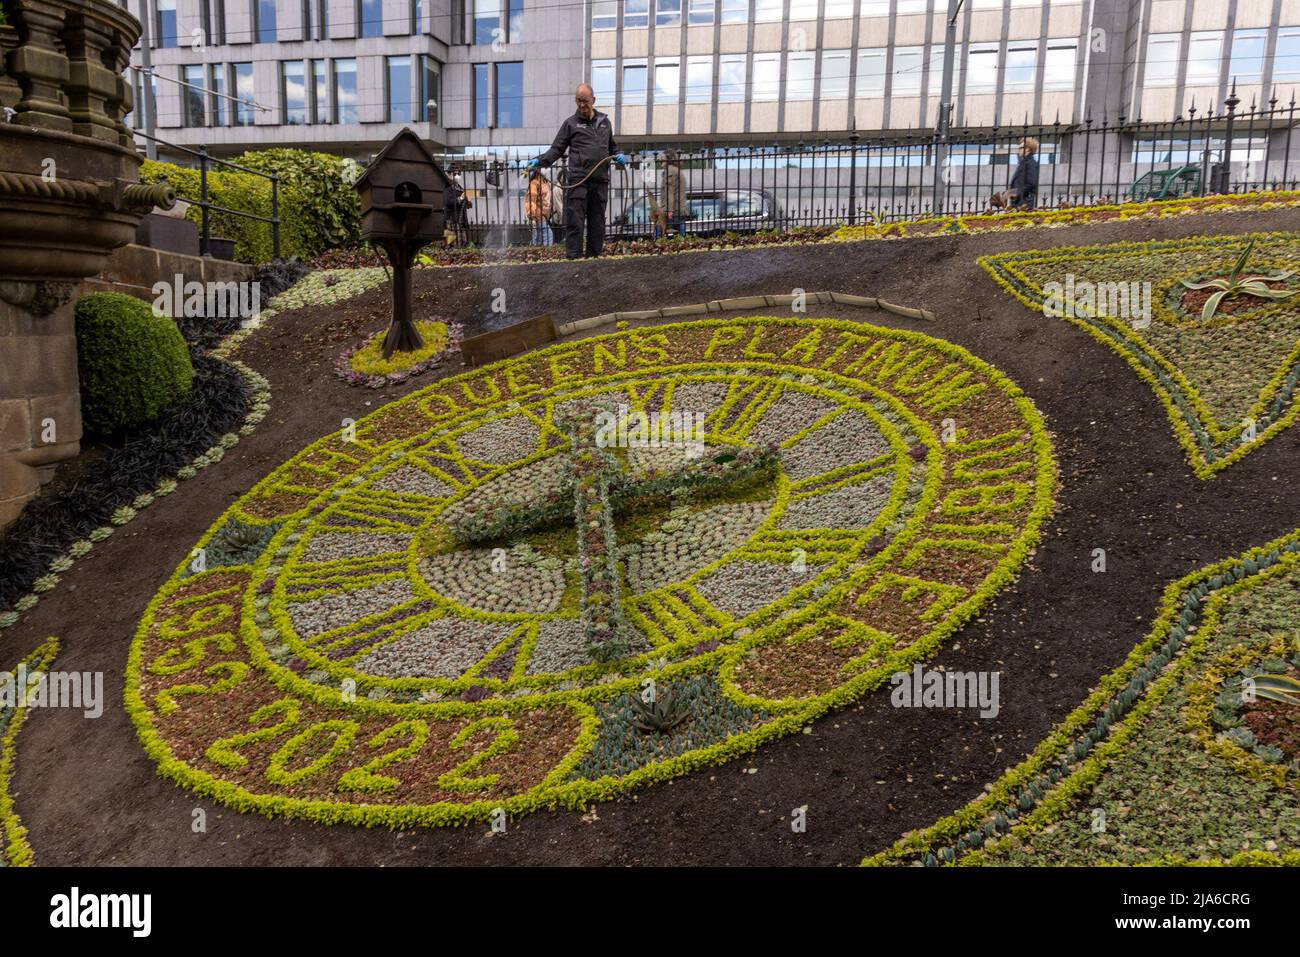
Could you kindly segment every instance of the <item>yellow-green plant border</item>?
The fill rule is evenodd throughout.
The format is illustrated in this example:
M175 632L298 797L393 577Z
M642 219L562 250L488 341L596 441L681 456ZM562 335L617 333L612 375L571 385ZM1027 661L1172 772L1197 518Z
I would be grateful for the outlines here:
M1046 736L1025 760L998 779L987 793L923 829L908 833L889 848L863 859L863 866L886 866L919 862L923 854L927 863L953 863L933 853L977 831L1032 784L1044 792L1023 815L956 861L959 866L984 865L988 851L999 848L1010 836L1033 832L1053 823L1134 743L1147 716L1190 669L1218 621L1220 609L1227 600L1266 577L1300 567L1300 529L1296 530L1267 543L1193 572L1166 587L1150 632L1117 669L1104 676L1087 698ZM1078 747L1079 736L1129 686L1135 674L1172 645L1174 650L1118 724L1111 725L1109 734L1089 748L1083 757L1069 758L1070 746ZM1273 780L1245 762L1236 767L1260 780ZM1068 764L1070 773L1053 778L1044 773ZM1286 863L1300 862L1300 852L1287 852ZM1191 624L1200 621L1194 633L1187 631ZM1189 611L1200 607L1200 619ZM1256 857L1267 852L1247 852Z
M1210 458L1198 442L1195 429L1203 429L1212 447L1239 435L1239 430L1221 427L1195 387L1187 381L1183 373L1123 323L1075 304L1067 304L1062 317L1120 355L1157 396L1196 476L1207 481L1271 439L1300 418L1300 403L1295 388L1290 394L1288 407L1250 442L1241 442L1227 454ZM1224 237L1202 236L1171 240L1129 241L1089 246L1061 247L1051 250L1024 250L979 257L978 263L1003 290L1029 308L1041 313L1047 300L1042 288L1013 267L1014 261L1036 257L1039 262L1068 261L1083 254L1094 257L1107 252L1122 254L1196 243L1211 243ZM1265 386L1247 414L1253 418L1272 401L1300 363L1300 341ZM1181 398L1195 411L1194 425L1169 392L1140 356L1156 366L1181 390ZM1277 232L1232 235L1229 239L1294 239L1293 233Z
M144 644L157 612L179 583L184 563L150 602L131 643L126 670L125 707L147 754L156 764L160 776L239 811L333 823L388 827L462 825L485 820L500 811L515 816L542 809L576 809L748 753L765 743L795 732L827 712L852 702L889 676L881 669L858 675L799 710L782 713L753 730L647 765L618 778L581 779L547 787L555 774L530 790L501 800L481 800L465 804L369 805L258 794L194 768L177 758L153 724L151 711L143 699L140 682ZM900 653L890 666L903 667L920 660L969 621L1010 580L1040 541L1042 526L1053 509L1058 476L1047 425L1027 395L1001 371L958 345L918 333L846 320L802 320L785 317L733 317L657 326L656 333L670 332L676 327L706 328L747 323L815 324L817 328L870 333L918 344L961 360L1012 400L1030 434L1034 463L1034 502L1019 536L962 606L944 624ZM255 596L246 590L241 627L251 664L284 690L286 677L255 636ZM582 729L557 772L567 772L594 743L600 731L593 712L584 713ZM405 714L423 713L427 706L384 702L358 697L347 705L360 714L387 713L398 707ZM294 680L292 692L327 707L341 702L336 689ZM519 360L515 357L439 381L444 384L482 376ZM444 702L435 707L439 715L485 714L485 708ZM241 515L238 500L219 517L198 544L201 548L229 518ZM252 573L272 559L269 547L256 565L226 566L220 571ZM396 405L419 402L424 390L419 390L373 412L369 418ZM936 447L931 446L927 482L937 482ZM526 356L559 355L571 346L561 343ZM493 713L509 713L511 701L492 701ZM622 330L583 341L588 344L621 336ZM298 455L341 435L340 431L317 441ZM534 698L516 707L537 708L540 699ZM379 445L401 445L405 439Z
M15 766L17 736L31 708L24 703L16 706L0 740L0 838L4 839L0 847L0 862L13 867L31 866L34 862L34 853L27 839L27 832L18 815L10 789ZM59 649L59 639L50 637L22 659L13 671L22 668L31 676L47 672ZM29 694L36 689L29 688Z

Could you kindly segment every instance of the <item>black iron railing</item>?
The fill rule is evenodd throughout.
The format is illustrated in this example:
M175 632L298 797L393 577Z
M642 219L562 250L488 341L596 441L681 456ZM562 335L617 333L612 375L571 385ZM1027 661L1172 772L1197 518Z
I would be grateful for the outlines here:
M684 230L696 234L892 221L985 211L993 194L1008 188L1018 162L1017 147L1026 136L1038 140L1039 184L1035 208L1048 209L1145 199L1300 188L1300 141L1296 101L1242 107L1234 92L1219 112L1189 109L1184 117L1156 124L1120 115L1112 121L1022 125L975 131L954 131L941 143L933 131L851 134L844 138L765 145L675 147L687 193ZM472 239L492 244L529 241L526 165L531 155L502 150L490 155L447 154L439 159L458 174L473 204L466 213ZM647 237L656 234L656 215L663 206L664 153L657 150L628 151L629 166L610 171L607 228L611 237ZM562 186L569 179L567 168L560 164L542 173Z
M175 151L194 157L197 161L199 176L199 197L185 196L178 188L177 198L200 208L200 255L210 256L210 216L212 211L270 224L272 235L272 250L274 259L280 259L281 253L278 176L244 166L210 155L204 146L193 148L172 143L138 130L133 130L133 134ZM208 175L211 164L249 174L268 180L271 185L271 213L269 217L242 210L232 209L212 203L209 196Z

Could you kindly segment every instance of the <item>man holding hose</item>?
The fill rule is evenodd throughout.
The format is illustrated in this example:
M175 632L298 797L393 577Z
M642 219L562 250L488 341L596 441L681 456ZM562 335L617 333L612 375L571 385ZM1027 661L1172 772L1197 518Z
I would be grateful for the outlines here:
M528 163L528 171L548 166L567 153L568 171L563 183L565 201L565 238L567 259L578 259L584 257L584 233L586 257L595 257L600 254L603 244L609 183L609 168L612 162L624 167L627 158L616 147L609 116L594 109L595 97L591 86L583 82L575 92L576 112L563 123L550 149Z

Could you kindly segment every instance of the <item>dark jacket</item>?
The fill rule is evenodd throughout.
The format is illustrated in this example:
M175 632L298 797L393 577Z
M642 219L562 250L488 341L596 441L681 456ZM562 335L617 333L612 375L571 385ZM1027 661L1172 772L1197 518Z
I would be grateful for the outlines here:
M1032 154L1021 159L1008 187L1016 192L1015 201L1015 206L1031 209L1035 207L1039 181L1039 164L1036 157Z
M453 181L449 181L444 190L444 205L445 221L447 226L459 225L467 222L467 209L471 204L465 196L464 187Z
M619 152L613 136L612 125L607 115L598 111L593 111L592 118L586 119L576 112L565 120L558 132L551 147L539 159L540 166L547 167L567 153L568 161L568 174L563 185L575 184L585 176L599 161ZM587 182L608 182L610 164L606 163L597 170Z

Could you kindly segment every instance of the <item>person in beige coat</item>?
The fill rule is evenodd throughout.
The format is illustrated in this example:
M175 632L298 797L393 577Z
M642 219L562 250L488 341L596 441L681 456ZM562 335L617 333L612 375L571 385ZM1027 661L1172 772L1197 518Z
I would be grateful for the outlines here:
M549 181L539 170L533 169L529 175L529 182L525 202L525 212L527 220L532 226L531 244L537 246L551 245L552 189Z

